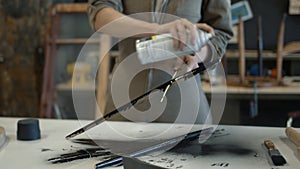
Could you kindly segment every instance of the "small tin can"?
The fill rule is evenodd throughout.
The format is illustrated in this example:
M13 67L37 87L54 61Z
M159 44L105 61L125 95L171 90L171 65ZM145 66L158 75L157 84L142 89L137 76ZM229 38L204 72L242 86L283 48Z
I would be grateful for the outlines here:
M149 38L146 38L140 39L136 41L136 48L138 56L139 59L142 64L145 64L152 63L169 59L181 56L193 54L201 50L201 49L209 40L213 35L204 31L200 29L197 29L196 40L194 44L191 44L189 31L187 31L187 43L183 49L184 50L175 49L173 45L173 38L171 34L166 34L156 35Z

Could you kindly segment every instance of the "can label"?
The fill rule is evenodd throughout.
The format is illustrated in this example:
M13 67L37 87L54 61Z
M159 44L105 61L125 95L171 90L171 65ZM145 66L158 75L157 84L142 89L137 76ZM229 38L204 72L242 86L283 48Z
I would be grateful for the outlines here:
M204 31L198 30L196 38L196 42L192 46L190 39L189 32L187 32L187 43L184 47L183 50L175 49L173 45L173 38L171 34L166 34L156 35L149 38L145 38L137 40L136 43L136 48L138 56L139 59L142 64L145 64L152 63L169 59L181 56L193 54L201 49L211 36L207 33L203 34Z

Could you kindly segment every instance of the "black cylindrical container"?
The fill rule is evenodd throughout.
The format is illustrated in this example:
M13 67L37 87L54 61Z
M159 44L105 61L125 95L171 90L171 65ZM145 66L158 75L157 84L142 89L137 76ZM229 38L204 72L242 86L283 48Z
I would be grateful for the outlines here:
M39 121L36 119L22 119L24 120L19 120L17 126L17 139L20 140L26 140L24 141L35 140L40 139L41 136L40 135Z

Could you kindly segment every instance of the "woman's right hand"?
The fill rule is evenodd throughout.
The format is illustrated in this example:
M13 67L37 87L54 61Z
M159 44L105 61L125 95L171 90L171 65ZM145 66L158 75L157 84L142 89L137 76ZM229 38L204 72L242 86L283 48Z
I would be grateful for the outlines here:
M172 36L174 40L174 48L176 49L183 50L184 46L188 43L187 40L188 40L187 29L190 33L190 37L191 36L190 42L191 44L195 44L197 32L197 26L191 22L186 19L179 19L165 24L159 25L157 30L157 34L170 33Z

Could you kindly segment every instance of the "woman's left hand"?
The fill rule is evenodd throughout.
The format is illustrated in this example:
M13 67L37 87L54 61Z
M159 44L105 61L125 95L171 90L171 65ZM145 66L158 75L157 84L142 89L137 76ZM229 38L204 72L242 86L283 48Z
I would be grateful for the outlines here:
M186 55L186 56L179 57L177 60L177 62L174 69L176 70L183 69L184 72L187 72L192 70L198 67L198 61L199 63L198 57L190 55Z

